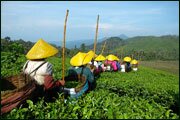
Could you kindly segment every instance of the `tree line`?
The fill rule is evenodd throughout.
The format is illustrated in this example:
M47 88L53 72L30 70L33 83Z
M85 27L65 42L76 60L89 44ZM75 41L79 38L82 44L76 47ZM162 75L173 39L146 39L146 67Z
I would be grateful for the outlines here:
M140 60L179 60L179 37L175 36L163 36L158 38L148 37L138 37L132 38L135 40L122 40L121 38L117 37L111 37L99 43L97 43L96 48L96 53L97 55L101 53L102 52L102 48L105 42L107 43L103 52L103 55L106 56L110 54L113 54L117 56L121 59L126 56L129 56L135 59ZM27 53L35 43L34 43L30 41L26 41L21 39L17 40L10 40L12 39L8 36L2 39L1 40L1 51L4 52L10 52L16 54L27 54ZM74 55L80 51L83 52L88 52L89 50L93 50L94 45L93 44L88 46L87 47L85 43L82 43L79 48L75 47L70 49L66 48L65 51L65 56L70 57L74 56ZM59 51L57 55L59 58L62 54L62 50L61 46L57 46L53 44L50 45L52 45L58 49ZM162 47L157 48L150 45L151 44L160 44L158 45ZM152 42L151 39L158 39L156 40L160 42L158 43ZM144 41L147 40L149 45L144 46L146 45L145 44L141 42ZM169 47L170 42L174 42L174 45ZM141 48L136 45L140 44ZM163 41L163 45L160 45L162 43ZM145 46L144 48L142 47Z
M17 55L23 54L27 54L27 53L32 47L35 43L30 41L26 41L22 39L17 40L13 40L9 37L8 36L2 39L1 37L1 52L9 52L13 53ZM78 47L77 49L76 45L74 48L70 49L66 48L65 50L65 54L67 57L71 57L77 53L79 51L86 51L86 47L85 43L82 43L79 49ZM56 56L60 57L62 54L62 48L61 46L57 46L53 44L50 44L55 47L59 50L59 51L57 55Z

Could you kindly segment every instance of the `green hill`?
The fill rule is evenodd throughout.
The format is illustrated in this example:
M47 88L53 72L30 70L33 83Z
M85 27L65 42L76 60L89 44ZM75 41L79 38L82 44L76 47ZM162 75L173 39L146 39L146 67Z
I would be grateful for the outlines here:
M105 50L104 51L104 55L111 54L111 53L116 55L120 57L128 56L132 56L137 59L148 60L156 59L157 60L179 60L179 36L167 35L165 36L156 37L154 36L139 36L127 39L125 41L117 37L113 37L109 38L104 41L97 44L97 53L101 53L100 52L105 41L107 41ZM92 44L89 48L93 48Z
M111 50L117 49L121 46L125 46L123 45L127 44L127 42L118 37L112 37L108 38L105 40L101 42L98 42L96 46L96 53L99 54L102 52L103 45L104 45L106 41L106 45L105 48L103 52L105 54L109 54L109 53L113 51ZM87 45L87 50L92 49L93 49L94 45L95 44L88 46Z
M179 37L173 36L163 36L159 37L149 36L145 37L147 36L139 36L141 37L136 37L128 39L128 43L127 47L126 45L127 49L131 49L133 48L135 50L139 50L141 49L147 51L159 50L164 49L168 50L175 49L179 49Z

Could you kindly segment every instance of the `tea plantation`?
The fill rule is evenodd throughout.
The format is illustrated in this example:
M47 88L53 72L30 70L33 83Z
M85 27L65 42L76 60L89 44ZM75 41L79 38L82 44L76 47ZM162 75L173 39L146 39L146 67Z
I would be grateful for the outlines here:
M70 100L68 99L66 103L64 103L62 94L59 94L59 98L54 102L45 102L43 98L39 98L39 100L37 103L33 103L31 100L27 100L28 106L14 109L10 112L0 117L2 118L15 119L179 119L179 77L175 75L166 72L148 68L140 66L138 71L136 72L123 73L119 72L105 72L101 74L99 78L97 78L97 85L96 89L84 95L77 100ZM1 59L1 75L4 76L14 75L19 73L25 61L26 60L24 56L19 56L15 62L8 60L6 56L12 56L10 52L7 54L2 54ZM61 58L52 57L47 60L54 65L54 79L61 79ZM75 83L67 82L65 87L75 87ZM66 62L66 71L70 67L69 60L67 57Z

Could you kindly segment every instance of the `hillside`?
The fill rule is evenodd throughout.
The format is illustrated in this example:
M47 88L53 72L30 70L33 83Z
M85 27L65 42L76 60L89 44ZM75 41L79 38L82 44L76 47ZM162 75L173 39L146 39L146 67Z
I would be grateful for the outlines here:
M135 50L144 49L142 50L148 51L157 50L164 49L171 50L172 48L177 49L179 49L179 37L175 36L163 36L159 37L149 36L139 36L137 37L136 37L128 39L128 44L126 48L128 49L132 49L133 48Z
M114 49L118 49L120 45L121 46L124 46L126 43L127 42L118 37L111 37L109 38L108 38L101 42L97 42L96 48L96 52L97 54L101 53L104 43L106 42L106 47L105 45L104 53L107 54L111 52L113 48ZM87 50L92 49L93 49L94 45L95 44L91 44L93 45L87 46Z
M113 37L109 38L102 42L99 42L97 45L97 54L101 50L103 45L106 40L107 42L106 47L104 51L104 55L110 54L111 53L115 54L120 57L127 56L131 56L133 55L136 59L149 60L153 59L168 60L179 60L179 36L165 35L167 36L154 37L156 36L139 36L127 39L128 40L123 40L118 37ZM87 47L89 48L93 48L93 45L89 46Z

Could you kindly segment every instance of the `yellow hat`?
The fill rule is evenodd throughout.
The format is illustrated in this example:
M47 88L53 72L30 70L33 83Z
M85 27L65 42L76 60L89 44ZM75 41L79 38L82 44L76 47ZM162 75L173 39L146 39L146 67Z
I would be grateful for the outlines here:
M88 63L92 60L93 56L90 54L80 52L79 51L76 55L71 58L70 63L72 66L79 66L84 65Z
M93 56L93 57L97 57L97 55L91 50L86 54L89 54Z
M41 39L37 41L35 45L34 43L34 45L29 51L26 56L27 58L28 59L32 59L30 60L37 59L41 59L49 57L55 55L57 52L58 54L58 49L57 49L46 42L42 39Z
M113 61L114 60L118 60L120 59L116 56L111 54L105 57L107 58L105 59Z
M126 62L130 62L131 60L131 58L129 57L125 57L123 60Z
M106 59L103 55L99 54L101 55L97 56L95 60L98 61L104 61Z
M138 62L138 61L134 59L134 60L131 61L131 64L137 64Z

